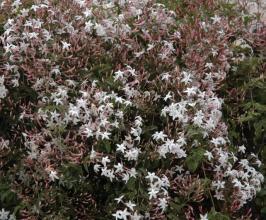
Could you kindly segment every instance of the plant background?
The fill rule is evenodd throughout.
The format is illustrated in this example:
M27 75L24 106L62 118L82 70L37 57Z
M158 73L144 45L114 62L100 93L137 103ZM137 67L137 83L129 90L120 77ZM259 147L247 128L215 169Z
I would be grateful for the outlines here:
M254 44L254 53L248 56L241 62L238 65L237 71L230 71L224 84L220 91L220 96L224 98L225 102L223 109L224 117L229 129L229 136L232 142L236 145L240 145L244 144L247 148L247 152L253 152L258 154L263 163L261 170L266 178L266 87L265 74L266 66L265 57L266 53L265 48L266 32L264 27L263 33L258 33L258 38L261 46ZM92 209L91 216L86 216L90 219L92 219L103 211L100 207L96 207L92 205L88 205L90 200L90 196L83 193L85 191L90 191L93 187L96 193L102 190L102 183L97 183L93 186L77 183L77 177L79 173L82 173L84 168L79 166L70 166L65 168L64 172L66 177L65 186L56 188L50 191L51 196L55 196L57 202L69 201L68 210L63 210L58 211L58 207L51 204L46 207L51 215L47 215L42 219L64 219L65 214L73 213L69 218L70 220L74 216L76 211L80 209ZM0 177L0 206L13 211L15 213L24 208L21 204L16 194L9 188L8 179L4 179ZM17 102L13 104L13 109L16 110L16 105L20 104L21 100L35 102L36 96L26 81L18 88L10 92ZM258 219L266 219L266 183L254 202L250 202L250 208L254 210L258 215ZM0 109L0 134L8 137L8 133L10 125L19 123L18 118L13 118L9 117L9 108ZM4 155L0 155L0 169L8 169L11 165L16 164L19 160L19 150L8 156L10 157L3 162ZM181 0L172 1L160 0L159 2L164 3L168 7L174 10L178 7L185 7ZM3 26L8 16L8 12L2 11L0 14L0 35L3 31ZM251 10L254 16L247 17L247 21L252 20L261 19L265 21L265 15L258 14L254 13L254 6ZM224 10L229 14L235 12L230 10L230 3L222 5L220 10ZM0 66L2 63L1 54L3 53L3 49L0 45ZM113 185L106 185L105 192L111 189ZM102 198L100 198L103 203L107 198L102 193ZM59 213L56 218L51 217L53 212ZM260 6L258 11L263 13L263 6ZM248 6L243 3L243 11ZM33 3L29 0L28 5Z

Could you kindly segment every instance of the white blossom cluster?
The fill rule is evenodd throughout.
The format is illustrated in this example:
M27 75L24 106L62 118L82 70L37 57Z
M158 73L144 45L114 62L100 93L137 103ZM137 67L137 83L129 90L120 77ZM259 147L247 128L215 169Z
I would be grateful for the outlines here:
M2 208L0 212L0 220L15 220L16 218L14 214L10 214L10 212L5 210L5 209Z

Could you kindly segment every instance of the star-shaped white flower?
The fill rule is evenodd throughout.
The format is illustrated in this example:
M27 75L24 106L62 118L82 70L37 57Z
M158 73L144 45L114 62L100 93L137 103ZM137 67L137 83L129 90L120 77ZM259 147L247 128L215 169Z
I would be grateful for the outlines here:
M104 166L105 167L108 162L109 164L110 160L107 155L106 157L105 157L103 157L101 163L102 161L102 163Z
M55 181L55 180L60 178L57 176L57 172L53 170L51 170L49 174L49 177L51 181Z
M164 139L168 136L162 132L164 131L159 131L161 132L155 132L152 136L153 139L157 141L161 140L164 141Z
M88 8L83 12L83 13L86 18L89 17L93 16L92 15L92 10Z
M120 144L115 145L117 146L116 151L120 151L120 152L124 153L126 148L124 143Z
M149 200L151 200L153 198L157 198L157 194L160 192L154 188L149 188L149 193L148 191L149 196Z
M124 72L120 70L119 70L114 73L115 77L114 75L114 81L117 81L119 79L123 79Z
M149 179L150 182L153 182L154 179L158 179L158 175L157 177L154 172L150 173L152 172L148 172L148 175L144 178Z
M164 101L168 101L167 100L172 98L171 92L168 92L166 96L164 97Z
M183 92L187 93L187 96L191 96L196 94L197 90L197 88L195 87L190 87L192 88L188 88Z
M161 211L165 211L165 210L167 207L168 206L167 201L165 198L159 198L159 202L158 206L163 210Z
M62 49L65 50L69 50L71 45L71 44L64 41L61 41L62 45Z
M242 145L238 147L238 152L245 153L246 147L243 145Z
M90 21L86 22L85 23L85 29L84 27L85 32L90 33L92 29L93 25L94 24Z
M137 205L135 204L130 201L124 204L132 211L134 211L134 207Z
M209 161L214 158L213 157L213 156L211 152L207 151L204 153L204 157L205 155L207 157Z
M220 23L221 19L221 17L220 17L216 15L215 16L210 18L213 20L213 24Z
M115 170L116 168L115 173L122 172L124 171L123 164L119 163L116 165L114 165Z
M116 201L117 201L118 204L121 203L124 196L125 195L123 195L119 197L114 199Z
M2 210L0 212L0 219L3 220L8 220L8 216L10 212L8 211L4 211L6 210L2 208Z

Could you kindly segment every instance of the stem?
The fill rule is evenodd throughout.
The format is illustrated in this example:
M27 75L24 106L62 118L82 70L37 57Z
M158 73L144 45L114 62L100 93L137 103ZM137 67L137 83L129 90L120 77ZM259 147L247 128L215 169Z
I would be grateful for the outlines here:
M208 189L208 192L210 196L212 204L215 210L217 210L215 208L215 204L211 193L210 189ZM202 164L202 168L204 175L205 178L207 178L207 177L204 166L203 167L203 162Z

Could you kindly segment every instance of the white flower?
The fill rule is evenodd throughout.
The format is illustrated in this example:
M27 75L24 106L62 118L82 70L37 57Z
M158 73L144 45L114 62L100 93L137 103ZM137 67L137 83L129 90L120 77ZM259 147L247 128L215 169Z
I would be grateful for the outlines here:
M259 168L262 164L263 163L259 160L256 160L256 162L255 162L258 166Z
M0 99L3 98L5 98L7 94L8 91L4 85L1 86L0 84Z
M80 111L79 107L76 106L70 103L69 112L70 115L72 116L79 117Z
M162 208L162 212L163 210L164 212L167 207L168 206L167 201L165 198L159 198L159 202L158 206L159 206L161 210Z
M71 44L64 41L61 41L62 45L62 49L65 50L69 50L71 45Z
M203 122L204 116L204 112L203 114L202 110L198 111L197 110L195 117L192 119L195 125L201 126Z
M152 172L148 172L148 175L144 178L149 179L150 182L153 182L154 179L158 179L158 175L157 177L154 172L150 173Z
M139 52L134 52L135 57L137 58L144 54L146 52L143 50Z
M219 181L214 181L212 182L212 186L217 189L217 190L222 189L225 187L224 184L225 186L225 182L223 181L217 180Z
M180 173L182 173L184 170L182 165L180 166L176 165L175 170L176 171Z
M139 149L135 148L131 148L133 149L128 150L125 155L125 159L126 158L130 161L131 160L135 160L136 161L138 157L139 153Z
M116 165L115 166L114 164L115 170L116 168L115 173L122 172L124 171L123 164L119 163Z
M205 66L205 68L211 69L215 66L211 63L206 63Z
M110 179L111 183L115 177L114 172L112 169L110 170L108 170L106 177L108 177Z
M63 105L63 102L61 98L57 98L56 96L53 100L53 102L57 105Z
M102 132L101 135L102 140L106 139L109 140L110 139L109 135L110 137L111 133L106 131L104 132Z
M171 75L168 73L162 73L161 75L161 79L164 80L168 81L170 79Z
M179 31L175 31L177 32L174 32L174 36L178 39L182 38L181 37L181 33Z
M241 159L239 163L239 165L240 163L243 167L248 168L249 162L247 159Z
M208 214L207 213L204 215L200 214L200 220L208 220Z
M3 85L5 80L4 76L2 76L4 75L0 76L0 85ZM11 65L7 64L5 65L9 66Z
M95 164L94 167L94 172L97 172L95 173L99 172L101 165L97 164Z
M243 145L242 145L238 147L238 152L245 153L246 147Z
M90 159L92 160L96 157L96 153L98 152L94 151L93 147L90 154Z
M221 17L220 17L216 15L215 16L210 18L213 20L213 24L220 23L221 19Z
M49 174L49 177L51 181L55 181L55 180L60 178L57 176L57 172L53 170L51 170Z
M6 210L2 208L2 210L0 212L0 220L8 220L8 216L10 212L8 211L4 211Z
M12 4L13 7L18 7L22 4L20 0L15 0Z
M211 52L213 57L214 57L218 55L218 51L215 49L211 48Z
M100 24L96 23L95 26L96 34L101 37L106 36L106 32L104 26Z
M127 65L127 69L128 67L127 71L133 76L138 76L136 74L136 70L131 67L132 66Z
M191 74L185 71L182 72L182 77L181 82L184 82L185 84L186 85L191 82L192 82L191 75Z
M210 142L214 144L216 148L218 145L222 145L226 143L225 139L223 137L220 137L216 138L212 138L212 140Z
M140 116L136 116L135 121L135 125L139 127L140 126L142 126L143 122L141 121L143 121L141 117Z
M93 23L90 21L86 22L85 21L85 26L84 30L88 33L92 32L91 31L92 26L93 28Z
M215 193L214 197L218 200L224 200L224 196L222 192L220 190L220 192L216 190Z
M214 158L213 157L213 156L211 152L207 151L204 153L204 157L205 155L207 157L209 161Z
M123 79L123 76L124 72L120 70L117 71L113 74L115 74L114 79L114 81L117 81L119 79Z
M13 52L12 51L13 45L12 45L8 43L4 46L5 53Z
M185 138L183 133L182 135L181 133L181 138L180 136L176 142L181 146L185 145L187 143Z
M121 219L123 219L122 215L122 211L121 210L117 210L119 211L116 211L116 213L111 215L114 216L116 220Z
M237 179L235 179L231 182L234 183L234 187L240 188L240 190L243 186L241 182Z
M149 200L151 200L153 198L157 198L157 193L158 195L159 191L152 187L147 190L149 190L148 195L149 193Z
M142 219L142 215L137 214L137 212L134 212L134 215L131 215L131 220L141 220Z
M132 177L136 178L137 174L137 172L135 168L133 168L135 167L131 168L128 172L130 176L131 177Z
M28 32L28 37L31 39L38 39L38 37L39 33L33 32L29 33Z
M108 156L104 157L103 156L101 163L102 161L102 163L104 166L105 167L107 163L110 163L111 162L109 158L108 157Z
M77 99L77 106L80 108L82 108L86 110L87 108L87 103L85 99L79 98L81 99Z
M130 177L128 173L125 173L121 176L123 176L122 180L126 182L124 183L127 183Z
M147 52L148 51L153 49L155 45L153 44L148 44Z
M168 101L167 100L172 98L171 92L167 92L169 93L164 97L164 101Z
M13 214L10 215L8 220L16 220L16 216Z
M124 143L120 144L116 144L117 148L116 147L116 151L120 151L120 152L124 153L124 152L126 148Z
M159 131L161 132L155 132L152 136L153 139L157 141L161 140L164 141L164 139L168 136L162 132L164 131Z
M131 215L130 214L127 210L127 209L122 210L124 211L118 210L117 210L115 214L111 214L115 217L116 220L120 219L127 220L128 218L126 217Z
M69 86L71 86L75 87L76 86L76 82L74 80L68 79L66 81Z
M117 200L117 204L118 203L122 202L122 200L124 196L125 195L123 195L119 197L114 199L116 202Z
M11 81L13 85L13 87L18 87L19 86L19 82L18 79L12 79Z
M192 88L188 88L183 92L187 93L187 96L191 96L196 94L197 90L198 90L197 87L190 87Z
M134 211L134 207L137 205L135 204L130 201L124 204L132 211Z
M40 8L40 7L36 5L32 5L31 8L34 12L38 11L36 10Z
M92 10L88 8L86 8L86 9L83 13L86 18L89 17L93 16L92 15Z

